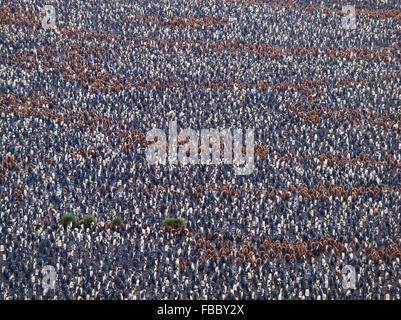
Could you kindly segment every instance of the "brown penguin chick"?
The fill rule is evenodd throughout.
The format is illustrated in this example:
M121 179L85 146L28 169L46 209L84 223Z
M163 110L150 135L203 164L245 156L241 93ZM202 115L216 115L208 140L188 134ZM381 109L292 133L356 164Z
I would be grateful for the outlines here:
M249 247L250 251L254 252L255 251L255 247L253 243L251 243Z
M48 215L46 215L43 222L46 227L49 223L50 221L50 216Z
M291 256L288 252L286 255L285 253L285 260L287 263L290 262L292 257Z
M375 252L371 252L368 256L368 259L373 261L374 259Z
M269 254L270 258L274 258L275 257L275 253L272 248L269 252Z

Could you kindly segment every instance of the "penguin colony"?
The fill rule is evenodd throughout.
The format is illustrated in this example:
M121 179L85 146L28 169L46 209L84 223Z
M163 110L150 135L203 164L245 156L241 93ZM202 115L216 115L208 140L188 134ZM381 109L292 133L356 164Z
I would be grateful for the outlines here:
M60 1L55 5L56 29L43 29L40 9L45 3L36 1L0 1L0 299L401 299L401 247L400 234L401 184L401 143L400 66L401 12L398 0L379 1L373 0L355 1L356 28L344 29L341 1L224 0ZM255 169L251 174L240 176L228 165L152 166L146 162L147 132L154 127L167 131L168 122L177 120L179 128L255 129ZM53 265L57 274L54 288L42 288L43 267ZM355 289L342 287L344 266L355 268ZM184 217L186 226L176 229L162 227L162 221L169 217ZM77 228L63 228L59 221L64 214L74 214L79 222ZM85 215L92 215L97 221L86 229L81 221ZM110 222L115 217L121 217L123 224L112 228Z

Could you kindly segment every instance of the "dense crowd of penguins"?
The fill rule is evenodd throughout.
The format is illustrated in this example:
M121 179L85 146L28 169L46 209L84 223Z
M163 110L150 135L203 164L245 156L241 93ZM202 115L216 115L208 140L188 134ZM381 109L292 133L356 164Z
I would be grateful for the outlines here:
M343 1L222 0L56 1L56 29L43 28L43 0L14 1L0 0L0 299L401 299L401 217L401 101L400 68L401 10L399 0L374 0L352 1L356 9L356 28L344 28ZM149 165L146 159L146 132L155 127L168 132L168 122L176 120L179 128L255 129L255 169L251 174L240 176L228 165ZM54 266L57 276L54 289L42 287L43 267ZM343 285L343 269L348 265L355 269L355 288ZM76 228L63 228L59 222L64 214L74 214L80 222ZM182 216L186 222L181 228L162 227L163 219ZM80 221L86 215L95 216L96 222L87 229ZM123 225L112 227L110 221L119 216Z

